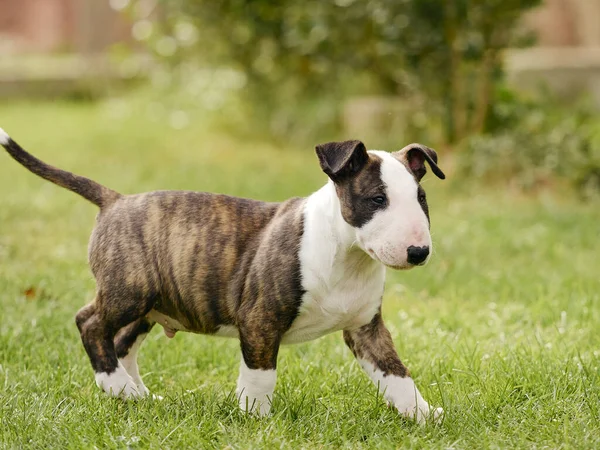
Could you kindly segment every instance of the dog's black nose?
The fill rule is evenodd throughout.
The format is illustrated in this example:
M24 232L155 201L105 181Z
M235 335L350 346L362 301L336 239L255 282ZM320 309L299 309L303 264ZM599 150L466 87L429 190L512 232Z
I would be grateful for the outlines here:
M409 264L416 265L423 263L429 255L429 246L418 247L414 246L410 246L407 250L407 260Z

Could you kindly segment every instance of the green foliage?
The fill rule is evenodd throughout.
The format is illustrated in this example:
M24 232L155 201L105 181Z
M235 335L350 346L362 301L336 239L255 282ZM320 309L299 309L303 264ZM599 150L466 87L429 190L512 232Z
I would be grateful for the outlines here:
M540 4L541 0L463 0L455 1L433 0L415 0L406 2L410 19L410 32L404 34L400 46L405 49L408 71L414 81L416 89L436 104L441 106L441 117L444 124L446 141L451 142L459 141L464 137L484 130L489 109L494 103L494 85L502 79L500 52L505 48L524 45L531 40L517 29L519 19L524 12Z
M444 123L445 139L451 142L483 129L489 105L493 104L493 85L500 75L500 50L523 41L516 31L518 20L523 12L539 4L542 0L365 0L307 1L285 0L275 2L264 0L174 0L162 3L157 25L152 32L140 33L140 39L149 43L161 60L177 66L189 66L194 63L209 66L227 65L244 74L245 84L243 90L248 108L259 121L267 121L275 133L284 134L315 120L303 107L308 99L312 104L319 99L338 105L348 96L378 93L408 97L419 96L427 100L429 109ZM131 9L144 24L147 19L140 16L142 1L137 0ZM333 124L336 115L330 111L322 114L321 119Z
M567 180L586 198L600 195L600 125L597 120L597 113L590 107L580 104L567 109L548 100L523 100L509 90L502 90L489 118L490 133L469 137L462 145L464 150L460 157L461 166L465 174L485 179L508 180L521 187L526 189L549 183L558 176Z

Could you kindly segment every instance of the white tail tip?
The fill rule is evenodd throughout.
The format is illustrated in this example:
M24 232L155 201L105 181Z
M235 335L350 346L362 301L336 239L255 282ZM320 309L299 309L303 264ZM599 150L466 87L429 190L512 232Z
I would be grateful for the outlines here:
M0 129L0 145L7 145L10 139L9 135L1 128Z

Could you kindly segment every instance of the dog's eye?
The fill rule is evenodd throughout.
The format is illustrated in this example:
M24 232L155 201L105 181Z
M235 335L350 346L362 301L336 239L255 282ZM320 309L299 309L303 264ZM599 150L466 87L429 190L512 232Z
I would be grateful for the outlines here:
M387 200L386 196L384 195L379 195L374 197L373 198L372 196L371 201L377 205L382 205L386 204Z
M420 191L418 194L418 200L420 203L424 203L422 202L426 201L426 195L424 191Z

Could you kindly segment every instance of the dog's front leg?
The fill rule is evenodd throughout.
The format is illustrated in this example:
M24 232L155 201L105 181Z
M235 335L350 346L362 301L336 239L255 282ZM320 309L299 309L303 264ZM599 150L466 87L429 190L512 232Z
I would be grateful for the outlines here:
M397 408L401 414L422 423L430 416L435 420L439 419L444 411L440 408L434 409L430 408L429 404L424 400L411 377L408 370L401 361L397 353L390 335L382 320L381 314L379 312L369 324L351 331L344 331L344 340L355 356L362 367L383 394L387 401Z
M280 339L265 330L245 330L241 327L240 335L242 355L236 393L240 407L244 411L262 416L267 415L270 411L274 388L276 383L276 362Z

